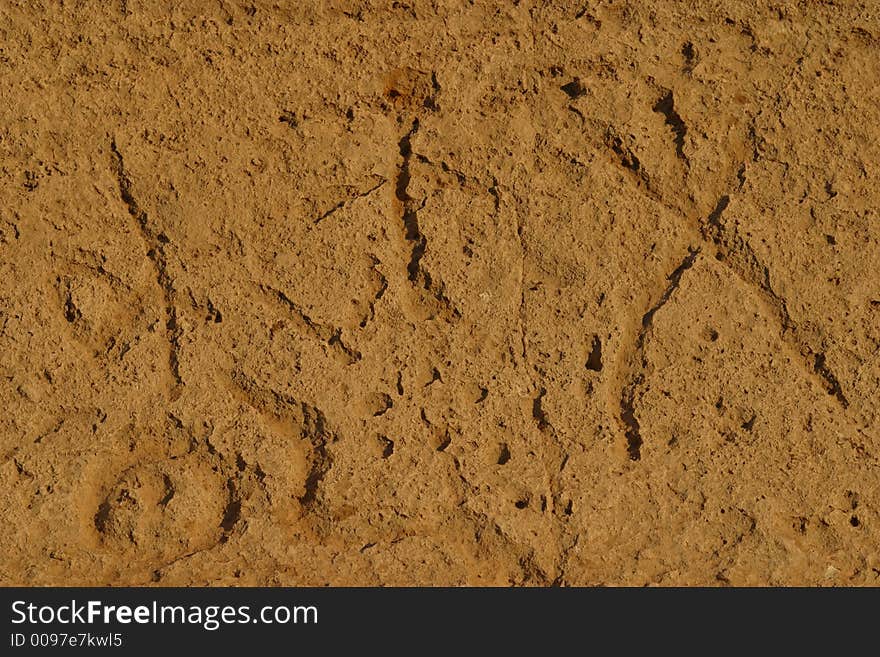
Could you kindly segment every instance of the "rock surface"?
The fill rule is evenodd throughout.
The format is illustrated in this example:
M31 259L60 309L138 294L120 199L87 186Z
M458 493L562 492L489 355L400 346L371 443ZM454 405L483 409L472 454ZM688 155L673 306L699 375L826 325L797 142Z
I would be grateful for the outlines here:
M487 2L347 0L329 3L95 1L74 3L6 2L0 10L0 403L0 581L4 584L315 585L659 585L880 584L880 138L880 17L871 3L618 0Z

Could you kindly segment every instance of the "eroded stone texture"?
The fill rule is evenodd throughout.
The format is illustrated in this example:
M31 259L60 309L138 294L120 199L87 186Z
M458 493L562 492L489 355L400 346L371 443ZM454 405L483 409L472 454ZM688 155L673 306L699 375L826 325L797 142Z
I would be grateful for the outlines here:
M880 89L870 73L880 66L880 19L869 3L633 2L149 2L7 3L0 10L0 166L0 403L0 582L7 584L666 585L877 584L880 573L878 498L880 355Z

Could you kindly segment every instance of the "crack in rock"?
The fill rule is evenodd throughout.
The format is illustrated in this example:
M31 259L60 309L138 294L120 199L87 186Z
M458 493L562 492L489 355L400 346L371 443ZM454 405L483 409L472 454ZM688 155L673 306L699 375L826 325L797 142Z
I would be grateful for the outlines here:
M670 127L674 135L674 140L677 156L689 167L689 160L684 151L684 144L687 131L687 126L675 108L674 95L673 90L668 90L657 102L653 107L653 111L664 116L666 125Z
M639 363L640 372L632 376L628 384L624 386L621 392L620 407L620 420L623 427L626 440L626 447L629 458L634 461L640 460L643 441L640 424L636 415L636 397L638 389L644 381L644 369L646 365L644 354L644 345L646 337L653 325L654 316L662 307L666 305L679 286L684 273L692 267L701 251L700 247L695 248L689 247L686 257L667 278L668 284L658 301L649 308L644 314L641 321L641 327L635 341L635 353L634 357Z
M813 347L803 338L790 315L786 299L777 293L771 283L769 268L763 264L753 249L735 227L731 228L722 218L731 201L730 194L723 194L719 199L714 209L699 225L699 239L714 250L717 260L748 286L757 291L779 323L782 338L800 357L800 361L808 373L846 411L849 402L838 377L829 366L824 351ZM648 174L631 148L608 126L605 132L604 145L619 158L618 163L633 179L637 187L645 192L648 197L677 214L683 214L681 210L669 204L661 193L654 189ZM634 396L625 391L622 396L621 417L627 432L631 459L640 453L634 446L641 444L640 430L631 406ZM667 122L676 134L676 146L683 148L686 126L674 108L674 99L671 90L654 106L654 110L667 117ZM743 168L739 168L738 178L743 184ZM641 331L637 341L643 342L645 333ZM650 315L642 318L649 321L653 315L649 310Z
M183 382L180 372L180 340L182 336L182 329L179 323L177 308L174 299L175 294L174 281L169 272L168 259L165 248L171 240L162 232L158 232L152 225L147 215L133 195L131 180L125 168L123 157L114 138L110 146L112 157L112 168L117 181L121 198L125 204L130 215L135 219L142 238L147 247L147 255L154 267L158 284L163 296L166 316L166 337L169 347L169 369L173 379L172 396L176 396L177 391Z
M412 244L411 256L407 268L408 278L413 284L418 285L430 294L451 317L457 319L461 314L446 296L444 283L437 283L426 268L420 263L428 247L428 242L419 225L418 214L427 204L427 196L420 201L412 197L408 191L411 178L410 167L411 161L414 156L411 143L412 136L419 130L419 120L415 117L410 128L399 140L398 145L401 162L398 172L395 188L395 195L402 208L402 216L405 239Z
M312 223L313 226L317 225L343 208L360 199L370 196L384 186L389 181L385 178L380 178L376 184L369 188L356 194L349 198L339 201L329 209L315 219Z
M290 311L296 324L300 331L327 344L331 348L337 350L346 360L349 365L353 364L361 360L362 356L359 351L347 345L342 338L342 328L331 326L315 321L303 310L301 306L288 297L284 292L262 283L259 287L262 292L278 301Z
M302 494L297 498L305 513L317 512L320 500L320 486L333 464L333 458L326 447L337 438L329 431L324 413L317 407L293 398L270 388L263 387L239 370L232 374L232 382L238 397L257 412L278 418L285 418L298 428L298 438L307 441L310 446L310 456Z
M786 299L776 292L771 282L769 267L762 263L755 251L736 228L732 227L723 220L723 215L730 202L730 195L723 195L703 227L703 237L717 248L716 258L745 283L758 291L766 303L773 311L779 323L781 337L801 356L803 365L808 372L816 377L821 385L837 402L844 409L848 409L849 403L838 378L828 365L824 351L813 348L802 336L796 323L792 320Z

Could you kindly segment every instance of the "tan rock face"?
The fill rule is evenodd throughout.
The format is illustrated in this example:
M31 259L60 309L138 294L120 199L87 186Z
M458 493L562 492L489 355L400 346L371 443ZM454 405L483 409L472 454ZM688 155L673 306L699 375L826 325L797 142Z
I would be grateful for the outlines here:
M853 3L579 2L145 2L129 0L65 7L9 3L0 10L0 354L0 581L4 584L335 584L339 585L880 584L880 168L879 16Z

